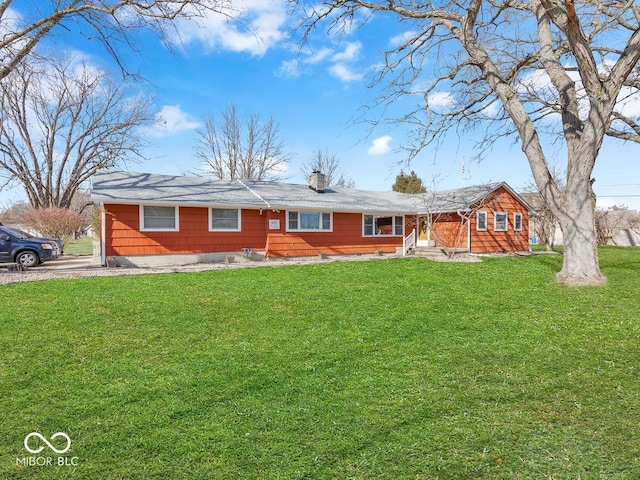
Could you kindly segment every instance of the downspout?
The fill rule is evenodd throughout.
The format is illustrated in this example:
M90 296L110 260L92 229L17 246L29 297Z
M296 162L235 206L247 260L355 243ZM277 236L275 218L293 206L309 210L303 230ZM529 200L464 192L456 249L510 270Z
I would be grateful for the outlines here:
M268 201L251 188L240 179L235 179L239 184L250 192L262 202L265 204L267 210L272 208ZM264 217L266 237L265 240L265 257L269 258L268 257L269 253L270 233L268 222L270 216L266 215ZM264 208L260 208L260 213L262 216L263 209Z
M266 205L267 208L271 208L271 206L268 201L261 196L247 185L241 180L240 179L236 179L236 181L255 196L262 202Z
M100 247L101 253L100 252L101 258L101 265L106 267L106 212L104 206L104 202L100 203L101 219Z
M471 253L471 217L469 217L468 226L467 238L467 242L469 253L470 255Z

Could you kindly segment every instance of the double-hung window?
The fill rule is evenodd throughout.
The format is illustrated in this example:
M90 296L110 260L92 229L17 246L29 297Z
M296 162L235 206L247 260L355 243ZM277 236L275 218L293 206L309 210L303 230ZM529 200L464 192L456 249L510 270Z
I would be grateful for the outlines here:
M394 236L402 236L404 232L404 221L403 216L387 216L363 215L363 235L366 236L387 235Z
M146 231L179 231L179 208L176 206L158 206L142 205L140 208L140 220L141 230Z
M292 231L332 231L332 217L331 213L323 212L288 211L287 230Z
M487 229L487 212L485 211L478 211L476 214L476 230L479 231L486 231Z
M504 232L508 231L508 214L505 212L494 212L494 231L499 232Z
M522 224L523 218L521 213L514 213L514 230L517 231L522 231L523 227Z
M241 213L239 209L211 208L209 210L209 227L210 231L241 231Z

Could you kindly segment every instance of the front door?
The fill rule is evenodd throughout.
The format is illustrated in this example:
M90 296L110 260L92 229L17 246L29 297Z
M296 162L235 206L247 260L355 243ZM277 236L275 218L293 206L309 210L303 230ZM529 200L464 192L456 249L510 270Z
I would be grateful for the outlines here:
M429 229L429 224L427 216L418 216L417 223L418 227L417 238L417 246L433 246L433 238Z

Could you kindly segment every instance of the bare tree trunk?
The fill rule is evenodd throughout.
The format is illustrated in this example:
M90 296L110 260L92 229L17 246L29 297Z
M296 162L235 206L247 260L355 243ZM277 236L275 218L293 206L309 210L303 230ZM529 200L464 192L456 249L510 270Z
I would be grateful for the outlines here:
M597 248L597 239L595 227L595 197L590 186L587 182L584 195L567 195L568 203L566 213L558 217L564 240L564 256L562 269L557 275L557 281L567 285L598 285L606 283L606 279L600 271Z

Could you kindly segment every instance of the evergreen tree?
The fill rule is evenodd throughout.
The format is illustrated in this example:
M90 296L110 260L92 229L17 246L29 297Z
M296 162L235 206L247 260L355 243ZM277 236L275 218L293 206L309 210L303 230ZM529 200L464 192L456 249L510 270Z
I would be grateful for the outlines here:
M392 187L392 191L407 193L425 193L427 190L422 180L417 175L413 170L410 174L406 174L402 171L397 175L396 180Z

